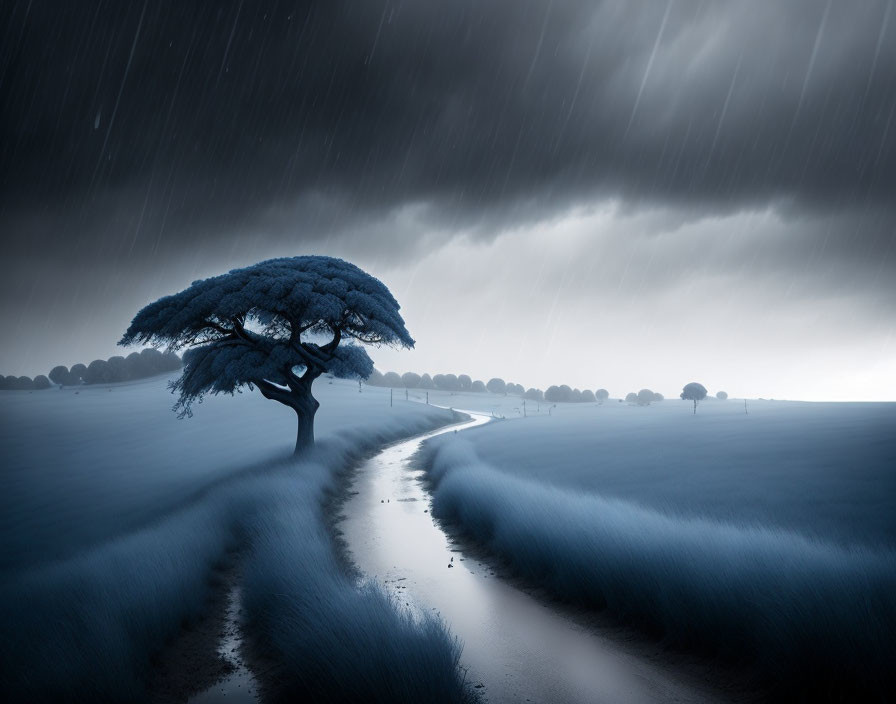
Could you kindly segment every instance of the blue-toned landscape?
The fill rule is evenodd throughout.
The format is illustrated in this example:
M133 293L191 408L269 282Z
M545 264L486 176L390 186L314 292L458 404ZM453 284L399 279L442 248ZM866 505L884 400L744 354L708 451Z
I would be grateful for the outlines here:
M4 703L179 704L424 704L709 704L889 702L896 700L896 10L896 0L641 0L215 0L11 0L0 14L0 698Z

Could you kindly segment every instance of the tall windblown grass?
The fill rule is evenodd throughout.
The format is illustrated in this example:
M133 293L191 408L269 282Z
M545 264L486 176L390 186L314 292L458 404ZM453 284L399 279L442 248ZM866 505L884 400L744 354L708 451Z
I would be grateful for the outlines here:
M605 609L662 635L671 644L708 650L730 658L755 662L775 685L825 693L833 697L860 692L881 697L896 684L896 556L892 551L829 544L780 529L735 525L697 518L684 519L592 494L581 494L510 476L482 463L471 446L462 440L441 445L430 459L429 477L434 487L434 515L457 525L460 530L507 561L520 576L568 601L592 608Z
M197 501L139 530L64 559L25 570L4 573L0 594L0 688L6 701L143 701L151 657L179 632L182 623L201 616L212 587L213 568L237 542L247 546L244 597L249 615L245 628L277 664L279 691L288 694L319 692L322 698L373 701L458 701L463 693L457 667L459 648L437 620L414 621L373 584L358 587L342 566L324 518L324 505L338 488L339 475L354 458L378 445L431 428L448 418L420 417L383 422L378 430L359 430L337 440L327 440L305 462L277 461L198 496Z
M293 701L301 697L311 701L344 702L459 702L466 696L458 673L459 646L432 615L418 620L371 582L356 586L355 579L340 566L324 523L319 501L299 483L284 477L276 487L271 485L272 498L254 518L249 533L253 549L246 570L243 597L249 623L258 635L257 644L278 663L274 677L273 700Z

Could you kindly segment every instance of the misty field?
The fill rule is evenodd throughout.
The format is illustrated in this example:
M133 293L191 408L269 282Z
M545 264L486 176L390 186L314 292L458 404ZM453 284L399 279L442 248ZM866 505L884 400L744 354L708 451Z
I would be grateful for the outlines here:
M141 383L108 387L3 393L0 443L6 463L0 481L2 500L0 618L6 635L0 644L0 688L15 701L140 701L146 697L151 657L204 611L214 569L235 548L244 554L243 595L247 630L271 664L275 695L312 682L325 683L332 699L458 701L462 691L457 669L458 647L437 619L411 620L374 583L359 587L338 559L323 507L340 485L340 476L356 457L387 442L449 422L453 416L440 409L401 402L390 408L387 389L358 391L357 383L321 380L315 390L323 405L318 418L319 446L300 461L290 456L295 436L295 417L256 394L209 398L191 420L178 421L169 410L172 400L161 378Z
M742 403L706 401L694 416L683 401L666 401L644 408L615 403L557 406L551 415L491 423L458 436L442 436L427 443L434 513L498 556L525 581L548 590L560 599L590 608L604 609L663 638L669 645L689 647L759 667L772 684L826 692L867 690L880 694L893 685L896 621L896 434L896 407L892 404L815 404L750 401L747 416Z

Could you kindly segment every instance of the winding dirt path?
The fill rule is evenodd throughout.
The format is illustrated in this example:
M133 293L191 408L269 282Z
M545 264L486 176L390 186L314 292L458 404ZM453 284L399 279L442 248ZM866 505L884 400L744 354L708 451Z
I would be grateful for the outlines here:
M720 701L717 696L671 670L622 650L617 642L604 637L497 577L486 564L460 550L430 515L430 497L420 481L423 473L413 460L423 441L438 434L455 432L489 422L489 417L469 412L473 419L390 446L363 463L355 475L353 492L343 507L343 519L339 525L350 556L364 575L380 580L400 601L419 613L436 612L463 643L462 665L467 671L467 677L487 701L498 702L705 702Z

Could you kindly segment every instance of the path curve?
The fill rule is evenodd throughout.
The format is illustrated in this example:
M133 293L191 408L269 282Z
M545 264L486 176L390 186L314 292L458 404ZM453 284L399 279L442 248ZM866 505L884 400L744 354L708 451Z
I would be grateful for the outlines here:
M363 463L356 474L340 525L350 556L364 575L378 580L412 610L438 613L464 646L461 664L467 671L467 681L477 685L486 702L610 702L617 704L640 702L711 702L717 699L657 665L621 651L614 642L580 626L562 614L494 576L487 566L460 552L430 515L430 497L421 483L423 471L412 460L425 439L488 423L490 417L466 410L473 420L443 428L387 447Z

